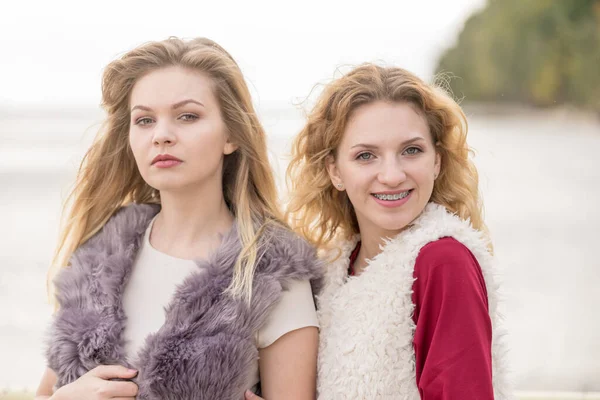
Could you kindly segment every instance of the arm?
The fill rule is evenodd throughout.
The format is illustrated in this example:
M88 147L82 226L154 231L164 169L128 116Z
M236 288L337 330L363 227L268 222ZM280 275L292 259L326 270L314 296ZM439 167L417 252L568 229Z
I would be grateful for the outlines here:
M36 392L34 400L46 400L50 399L53 393L53 388L57 381L57 377L53 370L49 368L47 368L44 373L42 377L41 381Z
M485 282L478 262L466 247L452 238L445 238L429 244L422 249L415 265L414 273L416 280L413 286L413 302L415 306L414 321L416 325L414 340L417 385L422 399L427 400L470 398L484 400L493 400L491 357L491 347L492 329L489 315Z
M82 376L74 382L64 386L54 392L53 387L57 381L57 376L52 369L47 368L37 389L35 400L64 400L85 398L86 399L101 400L113 398L126 399L134 400L138 390L137 385L130 381L110 381L115 378L128 380L134 378L138 371L130 370L121 366L99 366Z
M257 337L257 343L259 350L259 371L263 396L268 400L286 399L314 399L316 388L316 373L318 342L318 323L310 283L306 281L294 281L282 295L278 303L270 313L267 323L259 331ZM246 393L247 398L258 398L252 397L251 393Z
M260 358L259 365L260 371L262 392L265 399L271 400L284 399L289 400L298 399L315 400L317 361L318 337L318 329L314 327L306 327L288 333L284 335L271 345L260 350L259 354Z

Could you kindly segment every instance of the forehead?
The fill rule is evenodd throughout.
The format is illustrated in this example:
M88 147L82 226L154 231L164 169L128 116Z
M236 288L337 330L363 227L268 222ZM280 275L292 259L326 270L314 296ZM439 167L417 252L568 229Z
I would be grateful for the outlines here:
M356 142L367 142L375 144L382 142L389 144L392 142L399 142L416 137L422 137L425 139L430 139L429 128L425 119L421 114L417 112L414 106L408 103L394 103L380 101L359 106L352 114L346 126L341 144L351 145Z
M135 84L131 92L130 103L131 106L140 104L152 107L169 106L182 100L190 98L201 102L205 104L215 100L213 93L213 82L207 75L200 72L180 67L168 67L150 72L139 79Z

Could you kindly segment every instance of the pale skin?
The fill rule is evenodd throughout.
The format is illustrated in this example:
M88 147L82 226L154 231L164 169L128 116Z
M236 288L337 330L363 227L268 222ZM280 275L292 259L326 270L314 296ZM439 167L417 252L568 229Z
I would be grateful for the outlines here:
M359 275L367 265L367 261L381 252L380 246L385 238L394 237L420 215L431 197L435 180L440 173L441 157L437 152L425 118L415 110L414 106L407 103L394 103L379 101L358 107L352 114L336 152L336 156L329 159L327 166L330 178L335 188L340 191L346 191L356 213L362 244L354 266L355 275ZM386 207L376 200L375 195L407 193L411 191L405 203L394 207Z
M160 191L162 207L151 232L150 241L155 249L178 258L191 259L205 259L219 246L219 238L231 228L234 218L225 203L221 177L224 157L237 149L236 144L230 141L210 78L201 73L177 67L170 67L152 72L139 80L132 90L130 102L131 117L129 140L140 173L147 183ZM318 331L316 327L306 327L285 334L268 347L259 350L259 367L262 391L266 399L311 399L315 398L316 365L318 342ZM113 378L131 379L138 373L121 366L99 366L72 383L52 392L58 377L50 368L45 371L36 393L36 400L49 399L53 400L86 398L94 400L115 399L134 399L138 391L134 382L114 382ZM158 155L170 154L182 161L172 168L158 168L152 161ZM202 207L198 207L198 199L202 199Z

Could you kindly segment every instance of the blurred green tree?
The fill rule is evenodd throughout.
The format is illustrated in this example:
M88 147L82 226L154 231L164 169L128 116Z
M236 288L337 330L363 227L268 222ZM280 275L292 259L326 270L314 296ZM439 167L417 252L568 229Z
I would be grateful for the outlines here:
M567 104L600 112L600 0L488 0L487 5L467 20L455 46L446 51L439 60L436 72L450 75L450 87L456 97L469 101L520 102L542 107Z

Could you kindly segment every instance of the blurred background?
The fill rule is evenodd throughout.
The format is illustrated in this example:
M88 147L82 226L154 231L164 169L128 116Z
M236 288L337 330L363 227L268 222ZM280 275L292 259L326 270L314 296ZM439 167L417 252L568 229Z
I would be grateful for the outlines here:
M52 311L46 300L46 273L56 241L61 208L81 159L104 118L99 106L102 67L122 53L146 41L176 36L187 38L203 35L219 42L237 59L251 88L257 108L268 133L271 158L284 194L283 181L290 141L304 124L304 114L324 84L357 64L368 61L401 66L430 81L438 80L451 89L470 119L469 139L480 172L486 215L504 277L506 324L508 328L514 380L521 399L600 399L600 259L597 254L600 226L600 0L535 0L371 1L359 5L343 1L306 0L301 2L270 1L238 2L121 1L83 2L13 2L0 5L0 218L3 228L0 232L0 399L31 398L45 366L43 339Z

